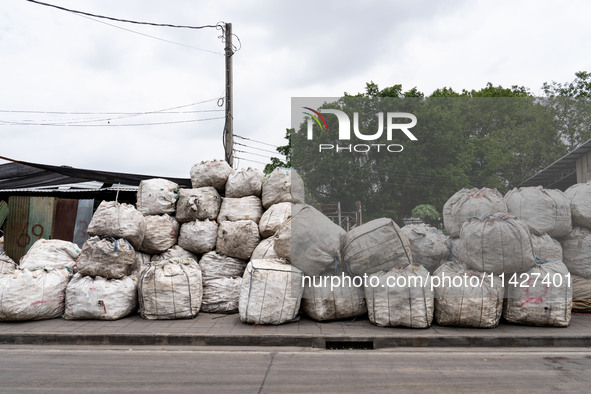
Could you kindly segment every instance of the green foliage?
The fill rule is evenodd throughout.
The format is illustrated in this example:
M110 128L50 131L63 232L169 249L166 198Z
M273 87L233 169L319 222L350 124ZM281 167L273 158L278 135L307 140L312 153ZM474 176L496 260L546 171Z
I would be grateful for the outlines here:
M412 217L422 218L423 222L427 223L431 225L436 224L440 220L441 216L435 207L429 204L421 204L413 208L411 213Z
M293 129L286 129L285 139L287 140L287 145L277 147L276 151L284 156L287 159L284 161L275 157L270 158L271 163L267 164L264 169L264 173L268 175L276 168L281 167L287 168L291 168L292 142L291 136L296 131Z

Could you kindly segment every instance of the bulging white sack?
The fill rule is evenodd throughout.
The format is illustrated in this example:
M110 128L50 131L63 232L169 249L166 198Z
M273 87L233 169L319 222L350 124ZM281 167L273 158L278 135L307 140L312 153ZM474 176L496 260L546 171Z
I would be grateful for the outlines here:
M572 221L571 216L570 203L568 199L562 191L553 189L545 189L540 186L536 187L528 187L516 188L510 191L506 194L505 199L509 212L525 222L533 233L538 234L546 233L552 237L557 238L563 237L568 235L572 229Z
M158 215L170 213L174 213L176 201L178 197L178 184L168 180L159 178L152 179L146 180L140 182L137 194L137 210L144 215Z
M220 192L223 192L228 178L234 171L225 160L213 160L211 161L203 161L198 164L196 164L191 168L190 175L193 188L198 188L206 186L212 186Z
M294 169L281 168L277 168L263 178L262 191L262 202L264 207L268 208L272 205L282 202L304 203L304 182Z
M214 221L207 219L204 221L195 221L181 224L180 233L178 239L178 245L184 249L196 254L204 254L215 249L218 230L218 224Z
M255 196L260 197L261 195L262 185L264 174L259 170L255 168L248 168L248 169L235 172L228 177L225 189L225 193L226 197L238 198L248 196Z
M12 321L35 320L59 318L63 315L65 306L65 296L66 288L71 276L70 272L65 268L51 269L41 270L17 270L12 274L0 275L0 321Z
M575 227L569 235L561 240L563 260L562 260L572 274L586 278L591 280L591 230L581 227Z
M227 221L221 222L218 229L216 251L221 254L243 260L249 260L254 250L260 241L258 226L253 220L239 220L233 222Z
M572 218L574 225L575 225L587 228L591 228L591 182L587 183L578 183L568 188L564 193L570 203Z
M547 234L537 235L531 233L531 238L534 255L541 260L563 260L562 251L562 247L559 241L552 238Z
M111 237L101 236L102 237L94 236L86 241L83 246L77 265L78 273L84 276L100 276L109 279L119 279L132 274L136 265L136 253L128 241L121 239L115 239Z
M400 229L407 237L409 241L414 265L421 265L426 268L431 273L447 260L450 254L450 250L447 243L448 238L440 231L434 227L429 226L424 224L409 224Z
M242 277L224 277L220 278L212 279L203 282L203 299L201 309L203 312L216 313L237 313L239 308L239 302L241 289Z
M386 218L376 219L354 228L343 236L343 242L342 246L344 263L346 268L352 275L361 276L382 271L388 271L396 267L404 267L413 263L409 240L393 220Z
M473 218L464 223L460 234L459 257L461 262L478 271L496 274L522 272L526 271L534 267L535 261L528 225L509 214L503 213L497 213L477 218Z
M304 290L302 298L302 309L304 313L312 319L318 321L328 321L348 319L355 319L366 314L367 310L363 288L355 285L347 275L334 277L334 283L331 276L326 276L326 281L321 277L312 277L308 276L304 277Z
M499 212L507 212L507 206L503 198L502 194L495 189L484 188L480 189L475 188L469 189L464 188L454 194L444 205L442 214L445 228L451 237L459 237L461 228L464 222L473 217L479 217L483 215Z
M246 323L276 325L297 320L303 291L302 282L302 272L293 266L272 260L251 260L246 269L242 281L239 304L240 320Z
M203 281L222 278L231 278L242 277L248 261L242 260L219 254L214 251L212 251L203 255L199 263L201 269Z
M13 274L18 268L16 264L6 253L2 252L1 254L0 252L0 275L5 274Z
M176 244L180 227L180 226L176 219L166 214L162 215L151 215L145 217L146 225L146 232L140 250L146 253L154 254L164 252L174 245Z
M285 222L291 217L292 203L288 202L284 202L270 206L267 211L264 212L259 222L259 230L262 238L266 238L274 235Z
M251 259L281 259L274 250L274 240L273 236L265 239L261 240L251 255ZM282 260L285 261L287 264L287 260Z
M115 238L123 238L129 241L135 249L139 249L145 236L146 226L144 216L131 205L127 204L120 204L114 201L109 202L102 201L93 216L87 230L89 235L94 236L103 235Z
M34 243L26 254L20 261L20 268L30 270L47 267L54 268L69 267L67 268L74 269L77 260L81 252L80 248L74 243L66 241L54 239L50 240L44 239L39 239Z
M198 258L195 254L188 251L184 249L178 245L174 245L166 251L160 254L156 254L152 255L150 259L152 262L157 261L166 260L174 258L178 258L191 259L199 262Z
M263 208L260 199L255 196L246 196L248 197L236 198L230 198L226 197L222 199L222 203L218 217L218 222L227 221L251 220L258 224L263 213Z
M81 320L85 319L104 320L116 320L124 317L137 310L137 284L135 280L128 276L121 279L106 279L99 276L95 277L83 276L77 273L68 284L66 291L66 298L65 319L70 320Z
M198 220L215 220L219 213L221 202L221 198L216 189L212 185L193 189L180 189L179 194L179 199L177 204L176 219L181 223L183 223Z
M174 259L152 262L142 274L138 284L138 297L141 317L145 319L180 319L196 317L201 307L203 290L201 273L198 263L193 260L174 258Z
M572 295L573 298L572 303L572 310L578 312L587 313L591 313L591 279L587 279L576 275L571 275L571 279Z

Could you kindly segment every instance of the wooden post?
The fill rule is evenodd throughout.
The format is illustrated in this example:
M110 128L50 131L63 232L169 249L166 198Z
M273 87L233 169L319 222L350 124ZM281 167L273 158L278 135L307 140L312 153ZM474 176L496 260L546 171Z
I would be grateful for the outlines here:
M225 23L225 54L226 76L226 96L225 103L226 117L224 134L225 148L225 159L232 168L233 164L233 88L233 72L232 57L233 53L232 36L232 23Z

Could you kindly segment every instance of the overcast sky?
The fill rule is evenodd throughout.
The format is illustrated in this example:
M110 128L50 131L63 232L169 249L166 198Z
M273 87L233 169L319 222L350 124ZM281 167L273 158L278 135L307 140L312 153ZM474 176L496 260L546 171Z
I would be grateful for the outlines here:
M60 6L119 18L184 25L204 25L230 21L243 46L234 56L234 128L237 135L273 145L283 145L285 128L290 127L290 97L337 96L364 91L365 82L373 81L383 88L400 82L406 90L415 87L428 94L438 87L449 86L457 90L482 88L489 81L498 86L524 85L538 94L543 81L571 81L576 71L591 70L590 1L450 0L410 1L386 0L341 1L217 0L43 0ZM19 0L0 1L0 155L20 160L93 169L167 176L188 177L191 165L204 159L223 158L222 133L223 114L216 101L224 95L224 68L223 45L216 29L192 30L142 26L93 19ZM265 156L274 148L251 141L236 139L251 147L235 147ZM267 158L238 152L239 156L266 163ZM239 167L264 167L260 164L240 159Z

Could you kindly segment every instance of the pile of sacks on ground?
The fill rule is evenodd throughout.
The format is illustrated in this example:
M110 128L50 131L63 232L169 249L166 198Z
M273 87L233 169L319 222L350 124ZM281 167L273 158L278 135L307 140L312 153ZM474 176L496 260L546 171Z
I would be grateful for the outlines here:
M68 319L117 319L138 310L144 319L194 318L200 312L239 313L242 322L256 324L280 324L297 320L302 313L317 321L356 319L366 314L377 326L426 328L435 320L440 325L489 328L497 326L502 315L507 321L521 324L567 326L570 322L572 287L586 290L577 296L587 302L591 279L591 202L591 185L575 185L565 193L539 188L520 188L503 195L492 189L463 189L450 198L443 209L444 225L450 236L424 224L400 227L389 218L376 219L346 232L313 207L305 204L303 180L291 169L277 169L267 176L254 169L234 171L223 160L198 163L191 170L192 189L179 189L177 184L158 178L140 183L136 206L102 201L87 230L91 236L80 251L73 244L54 240L36 242L18 266L0 256L0 320L23 320L59 317L63 314ZM589 311L589 303L579 306Z

